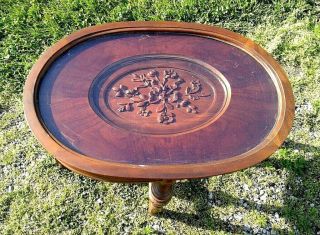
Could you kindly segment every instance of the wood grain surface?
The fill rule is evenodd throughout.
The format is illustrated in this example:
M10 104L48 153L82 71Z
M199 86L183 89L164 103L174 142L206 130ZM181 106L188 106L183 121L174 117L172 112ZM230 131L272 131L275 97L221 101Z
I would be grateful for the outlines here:
M271 56L255 43L240 35L221 28L197 24L170 22L124 22L107 24L86 28L76 32L56 43L41 56L30 72L24 90L24 100L25 114L31 129L40 142L63 165L78 173L98 179L116 181L153 181L164 179L200 178L232 172L258 163L268 157L282 144L291 129L294 113L294 101L290 84L285 73L280 66Z

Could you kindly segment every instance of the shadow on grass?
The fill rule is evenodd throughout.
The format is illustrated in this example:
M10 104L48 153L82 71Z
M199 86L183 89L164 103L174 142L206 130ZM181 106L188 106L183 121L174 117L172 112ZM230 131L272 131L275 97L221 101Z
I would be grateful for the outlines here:
M212 192L212 201L217 202L222 201L224 206L232 204L236 207L243 207L243 205L249 205L245 209L262 211L268 213L278 213L281 217L285 218L288 223L296 227L299 233L306 234L316 234L320 229L320 213L317 208L320 204L320 161L318 156L320 153L320 148L288 140L283 145L280 151L280 158L276 157L271 158L256 166L259 167L272 167L275 169L286 169L288 173L286 184L286 189L284 203L281 207L258 203L245 199L240 199L222 191L216 191ZM236 225L226 220L215 218L211 211L212 208L208 199L209 191L206 186L206 180L191 180L186 182L177 183L174 195L181 199L191 201L195 212L192 214L164 209L158 216L182 222L191 226L204 228L205 229L220 230L230 232L242 232L246 231L252 233L253 231L246 226ZM290 231L273 229L275 233L286 234ZM313 160L306 160L304 155L314 155ZM298 155L296 150L303 153L303 155Z

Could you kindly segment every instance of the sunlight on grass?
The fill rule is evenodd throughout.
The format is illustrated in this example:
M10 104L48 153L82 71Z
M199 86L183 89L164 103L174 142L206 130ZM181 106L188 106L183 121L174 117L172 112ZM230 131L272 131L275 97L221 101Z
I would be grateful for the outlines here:
M318 1L281 1L229 0L225 1L205 0L115 1L72 0L30 1L0 0L0 204L0 234L125 234L231 234L238 233L285 234L289 233L306 234L314 234L320 230L320 128L320 25L319 20L320 6ZM95 181L75 174L58 166L53 159L39 144L32 135L24 119L21 99L24 82L31 67L41 53L62 37L81 28L101 23L128 20L170 20L202 23L221 26L238 32L252 39L261 45L279 61L288 74L293 87L296 104L296 116L293 129L283 147L268 160L254 167L232 174L205 179L179 182L175 187L174 198L159 217L151 217L147 215L147 184L116 184Z

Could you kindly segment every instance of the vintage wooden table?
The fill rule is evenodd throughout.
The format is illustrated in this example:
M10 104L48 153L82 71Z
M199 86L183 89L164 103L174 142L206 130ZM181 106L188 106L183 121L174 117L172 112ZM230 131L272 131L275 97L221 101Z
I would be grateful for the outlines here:
M33 67L25 84L24 95L25 116L33 132L41 144L64 166L75 172L95 179L119 182L151 182L149 188L149 212L153 214L159 211L172 197L172 184L178 179L201 178L233 172L256 164L267 158L280 146L287 136L291 128L294 114L294 101L291 87L285 73L277 62L262 48L250 40L238 34L221 28L197 24L170 22L120 22L100 25L83 29L71 34L46 50Z

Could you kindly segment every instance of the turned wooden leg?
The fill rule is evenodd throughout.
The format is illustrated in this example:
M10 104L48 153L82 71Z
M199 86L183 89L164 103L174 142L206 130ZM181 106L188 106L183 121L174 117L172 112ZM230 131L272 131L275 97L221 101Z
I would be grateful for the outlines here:
M165 206L170 200L172 196L172 191L174 180L162 180L164 181L153 182L149 183L149 212L152 216L153 215L161 211L163 206Z

